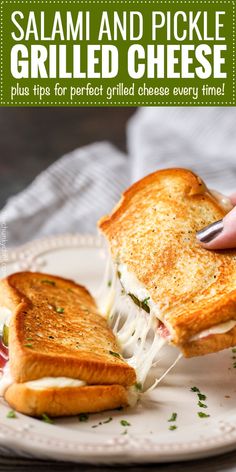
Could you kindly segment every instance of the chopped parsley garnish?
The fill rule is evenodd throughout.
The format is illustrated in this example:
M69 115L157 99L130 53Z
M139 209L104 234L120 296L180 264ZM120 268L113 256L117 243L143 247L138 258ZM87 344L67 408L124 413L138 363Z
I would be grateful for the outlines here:
M207 405L206 404L199 401L198 404L199 407L202 408L207 408Z
M150 299L150 297L145 298L142 302L144 304L148 306L148 303L147 303Z
M126 430L125 430L120 434L125 435L129 432Z
M129 295L133 301L138 307L143 309L144 310L148 313L150 313L150 308L147 303L150 298L150 297L145 298L143 301L140 301L134 294L130 293L128 293L128 297Z
M107 287L111 287L112 283L112 282L113 281L109 280L107 285L109 286Z
M232 352L235 353L236 353L236 347L234 347L233 349L232 347Z
M134 295L130 293L128 293L128 295L138 307L141 307L141 303L139 299Z
M207 408L207 405L203 403L200 401L199 400L198 405L200 408Z
M207 397L205 397L207 396L201 393L196 394L198 395L199 400L201 400L205 401Z
M122 420L121 419L120 424L125 427L130 426L132 425L126 420Z
M98 428L96 427L100 426L104 424L107 424L111 422L113 418L111 417L110 416L107 420L97 423L99 424L92 425L92 428Z
M17 418L16 414L14 410L9 410L6 416L8 418Z
M208 406L200 400L206 401L207 397L204 393L203 395L198 388L199 387L192 387L191 390L192 391L197 393L198 399L198 407L206 409ZM204 413L200 411L200 412L197 413L200 418L206 418L210 416L209 414Z
M142 383L140 382L136 382L135 385L134 384L136 390L138 391L142 391Z
M148 313L150 313L150 308L146 301L145 302L143 301L139 302L141 303L141 308Z
M109 417L109 418L102 423L102 424L106 424L111 422L113 418L111 417Z
M84 413L80 413L82 414L79 414L79 421L81 422L85 422L89 419L89 415Z
M26 338L27 341L32 341L34 339L31 337Z
M109 354L115 357L120 358L121 358L120 354L116 352L109 350Z
M56 285L55 281L50 280L46 279L45 279L41 281L42 283L47 284L53 286L55 286Z
M64 311L65 309L61 307L56 307L56 312L59 313L64 313Z
M177 426L175 425L171 425L170 427L169 425L169 430L172 431L177 429Z
M176 421L177 417L177 413L173 412L171 416L168 420L168 422L172 422Z
M206 418L210 417L210 415L200 411L199 413L198 411L198 416L201 418Z
M23 346L30 348L34 347L33 346L32 344L26 344Z
M42 417L42 421L44 421L44 422L49 424L53 424L53 421L47 414L43 413L41 419Z

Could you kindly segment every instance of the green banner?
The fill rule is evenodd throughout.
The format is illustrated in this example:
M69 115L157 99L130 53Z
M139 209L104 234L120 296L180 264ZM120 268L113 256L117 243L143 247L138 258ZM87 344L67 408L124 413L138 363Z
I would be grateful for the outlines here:
M235 106L235 0L200 0L196 1L180 0L140 1L128 0L84 0L20 1L2 0L0 4L1 27L0 36L0 74L1 78L0 101L1 106L142 106L147 105L182 106Z

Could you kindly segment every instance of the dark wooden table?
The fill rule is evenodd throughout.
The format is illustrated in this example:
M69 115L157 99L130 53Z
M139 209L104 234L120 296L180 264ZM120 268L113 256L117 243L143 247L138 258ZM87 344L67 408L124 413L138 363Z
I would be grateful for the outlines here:
M235 472L236 468L236 453L228 453L228 454L213 458L196 461L160 464L149 464L120 466L109 466L99 465L95 466L63 462L47 461L19 459L5 459L0 456L0 472L14 472L18 471L31 472L43 472L47 471L54 472L121 472L123 468L128 472L156 472L154 471L163 472Z
M4 205L8 197L20 191L33 180L36 175L52 163L63 154L81 146L97 141L108 140L124 151L126 146L126 138L125 133L127 121L136 109L130 108L49 108L40 109L28 108L16 108L8 109L0 108L0 208ZM31 472L43 472L48 469L52 472L91 472L105 472L111 470L115 472L120 472L124 467L114 467L82 465L69 463L62 463L51 461L30 460L11 457L7 458L0 455L0 472L14 472L18 471ZM126 469L132 472L156 471L163 472L194 472L198 471L205 472L231 472L236 471L236 452L214 458L184 463L127 466Z

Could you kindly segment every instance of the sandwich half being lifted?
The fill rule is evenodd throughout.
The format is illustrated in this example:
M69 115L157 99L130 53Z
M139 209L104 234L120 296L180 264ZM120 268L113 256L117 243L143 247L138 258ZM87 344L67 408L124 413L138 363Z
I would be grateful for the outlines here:
M144 178L130 187L123 195L120 201L111 214L100 219L99 226L109 243L116 281L113 285L116 291L119 286L119 303L122 298L127 308L127 320L119 328L120 320L116 321L114 328L124 345L129 345L132 338L142 343L143 326L149 322L154 332L152 347L155 354L155 345L167 342L177 347L185 357L197 356L215 352L236 345L236 250L209 251L201 247L196 238L196 232L215 221L223 218L232 207L230 201L209 190L200 178L191 171L179 168L158 171ZM110 305L110 318L114 317L114 300L117 294ZM129 309L136 312L129 321ZM136 329L139 337L136 337Z
M115 338L104 317L99 313L94 300L85 288L69 280L54 276L38 273L22 272L11 275L0 282L0 316L2 327L2 339L0 351L0 363L3 373L0 382L0 391L11 407L23 413L37 417L46 414L52 416L62 416L101 411L128 405L129 386L135 384L136 378L135 371L123 359Z

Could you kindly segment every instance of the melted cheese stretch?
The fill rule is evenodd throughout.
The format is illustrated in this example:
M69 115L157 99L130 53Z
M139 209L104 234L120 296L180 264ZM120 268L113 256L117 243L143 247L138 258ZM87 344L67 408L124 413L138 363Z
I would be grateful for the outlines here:
M145 391L145 381L152 367L156 364L160 350L168 343L168 340L160 336L157 330L158 322L157 318L153 315L146 312L134 304L130 297L125 294L120 297L118 295L119 302L114 302L113 309L109 317L109 322L118 341L121 347L123 356L129 365L130 365L136 370L137 382L141 384L141 389L143 392L152 390L168 373L176 364L183 354L179 354L175 360L159 378L154 380L153 385ZM137 401L140 392L135 391L135 387L130 387L128 394L129 403L132 407ZM123 299L124 307L127 310L122 309L121 297ZM115 311L119 307L120 312Z
M109 298L109 304L108 321L121 347L123 356L129 365L135 369L137 377L137 381L143 385L150 370L156 360L158 353L163 346L167 343L166 339L160 337L157 330L159 321L156 316L152 312L148 313L133 303L133 300L126 294L130 292L138 298L142 300L147 297L147 292L140 284L136 284L136 279L134 275L130 275L126 269L125 265L119 265L118 269L120 276L120 281L117 275L117 271L114 267L114 275ZM125 295L123 292L123 287L125 290Z
M136 276L128 271L127 265L121 263L118 268L120 276L121 283L127 293L132 293L140 300L148 299L148 305L150 309L150 313L164 323L170 331L171 327L167 325L166 321L157 306L153 302L148 292L137 279ZM220 323L193 336L189 341L197 340L213 334L223 334L229 331L236 326L236 320L230 320L224 323ZM227 200L226 196L221 199ZM171 341L171 336L168 340Z
M126 264L119 264L114 270L113 280L109 295L108 312L108 317L109 323L122 349L123 356L130 365L136 370L137 380L143 385L150 370L155 363L159 352L165 344L170 343L173 335L172 328L166 322L163 315L158 307L152 300L147 289L139 282L135 274L130 272ZM230 321L216 325L209 329L205 330L192 337L189 341L197 340L213 334L223 334L229 331L236 326L236 320L230 320ZM132 294L141 302L146 299L151 313L147 313L142 308L137 306L128 294ZM166 326L170 333L169 337L165 339L161 337L158 331L159 319ZM155 384L157 384L169 371L176 364L176 360L173 365L167 370ZM119 273L119 278L116 274Z

